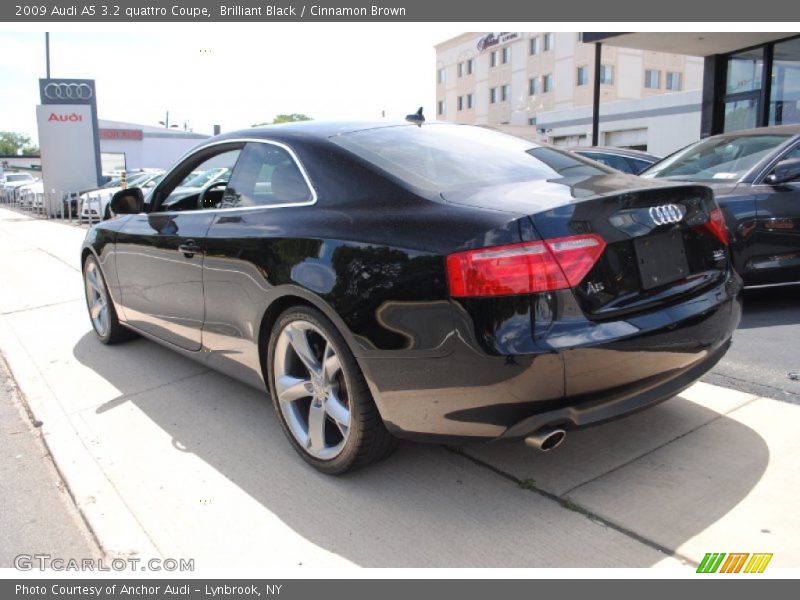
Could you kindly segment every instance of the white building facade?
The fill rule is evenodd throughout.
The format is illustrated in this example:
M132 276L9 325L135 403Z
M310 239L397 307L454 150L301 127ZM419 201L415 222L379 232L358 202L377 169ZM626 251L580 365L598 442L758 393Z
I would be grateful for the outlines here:
M585 145L590 138L595 45L581 43L579 34L567 32L497 32L493 33L466 33L436 45L436 116L440 120L492 126L524 136L564 145ZM604 144L637 148L663 155L699 138L700 105L686 90L701 90L703 78L703 59L682 55L603 46L601 56L601 130ZM660 108L668 109L663 119L658 118ZM677 121L680 127L668 132ZM624 116L630 112L630 123ZM583 121L589 116L589 127ZM613 119L603 123L607 116Z

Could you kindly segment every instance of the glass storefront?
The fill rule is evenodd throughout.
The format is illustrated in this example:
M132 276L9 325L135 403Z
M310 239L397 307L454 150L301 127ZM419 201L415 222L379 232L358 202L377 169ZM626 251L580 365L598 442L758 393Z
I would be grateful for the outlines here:
M794 124L800 123L800 37L783 42L775 43L773 53L769 113L769 125Z
M725 92L721 103L724 131L728 132L768 125L800 124L800 38L794 38L727 55L725 67Z

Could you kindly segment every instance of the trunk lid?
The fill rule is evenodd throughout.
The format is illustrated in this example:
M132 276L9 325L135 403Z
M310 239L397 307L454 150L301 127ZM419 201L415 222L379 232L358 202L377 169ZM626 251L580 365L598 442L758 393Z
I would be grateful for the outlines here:
M727 245L713 229L712 211L718 209L710 189L704 186L687 185L633 190L594 197L531 215L535 230L545 239L589 233L598 234L607 244L594 266L573 290L584 313L591 318L608 318L632 311L649 309L656 305L674 301L698 291L723 277L728 264Z
M717 207L711 189L703 185L657 182L617 173L598 176L583 176L545 181L525 182L446 194L444 198L448 203L494 209L520 215L520 233L525 242L536 238L551 240L591 234L600 236L606 245L593 267L572 289L583 312L591 319L604 319L674 301L697 292L719 280L728 268L727 245L713 229L711 215ZM526 220L533 224L533 228L523 225Z

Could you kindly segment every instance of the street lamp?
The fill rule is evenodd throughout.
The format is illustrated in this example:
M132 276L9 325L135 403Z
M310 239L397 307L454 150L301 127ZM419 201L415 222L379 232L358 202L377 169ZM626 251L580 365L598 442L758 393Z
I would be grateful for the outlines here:
M169 112L167 109L165 119L166 120L160 121L158 123L166 128L178 128L178 124L170 124L169 116Z

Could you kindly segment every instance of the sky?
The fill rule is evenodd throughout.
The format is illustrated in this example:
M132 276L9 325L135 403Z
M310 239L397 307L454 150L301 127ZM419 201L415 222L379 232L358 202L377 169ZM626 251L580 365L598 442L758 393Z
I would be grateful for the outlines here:
M435 52L433 45L464 31L456 25L436 24L400 27L380 24L339 25L298 23L281 25L231 26L217 24L211 27L172 25L168 27L83 32L59 31L50 34L51 77L96 79L99 118L155 125L170 112L170 121L202 133L212 133L214 123L229 131L268 121L280 113L303 113L319 120L368 120L386 117L400 119L424 105L427 116L433 116L435 97ZM38 79L45 76L45 32L0 33L0 130L24 133L36 140L35 106L38 102Z

